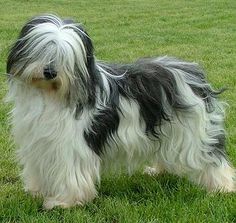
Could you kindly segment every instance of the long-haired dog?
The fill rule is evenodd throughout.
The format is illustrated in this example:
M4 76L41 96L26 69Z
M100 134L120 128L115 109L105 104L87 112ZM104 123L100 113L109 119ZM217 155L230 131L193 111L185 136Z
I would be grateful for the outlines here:
M23 169L22 175L24 180L26 190L34 194L40 194L45 198L44 207L49 209L55 206L68 207L89 202L97 195L96 186L99 182L102 171L109 169L126 169L130 172L146 165L152 166L146 170L152 173L159 173L163 171L186 177L210 191L221 191L226 192L235 191L235 171L231 166L226 156L225 149L224 113L223 104L216 99L220 91L215 91L206 80L204 73L197 64L186 62L170 57L147 58L138 60L130 64L110 64L96 60L91 39L82 26L70 20L65 20L53 15L44 15L33 18L23 27L17 40L10 50L7 63L7 72L9 76L9 89L8 100L13 102L14 106L12 110L12 132L18 148L18 157Z

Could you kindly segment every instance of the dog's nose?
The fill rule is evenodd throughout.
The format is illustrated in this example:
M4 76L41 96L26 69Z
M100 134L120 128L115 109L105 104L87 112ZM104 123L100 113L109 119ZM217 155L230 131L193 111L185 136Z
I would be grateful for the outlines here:
M46 67L45 69L44 67L44 73L43 73L45 78L48 80L54 79L57 75L57 73L54 69L50 67Z

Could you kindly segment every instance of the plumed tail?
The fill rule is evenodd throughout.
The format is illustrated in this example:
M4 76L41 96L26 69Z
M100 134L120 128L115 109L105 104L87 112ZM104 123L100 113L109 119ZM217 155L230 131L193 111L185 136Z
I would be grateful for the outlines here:
M185 82L190 86L193 92L205 102L206 111L209 113L219 109L223 111L222 103L219 103L217 99L220 94L226 90L226 88L223 88L219 90L214 90L211 85L207 82L205 73L201 67L196 63L192 63L179 60L175 58L167 57L161 57L157 59L157 63L161 64L163 66L167 69L174 73L182 74L183 77Z
M205 129L201 130L206 133L207 143L212 149L209 153L213 157L217 157L217 159L221 161L225 159L225 132L224 128L225 106L227 104L219 100L218 97L225 89L222 89L218 91L214 90L208 82L207 83L206 77L203 71L198 64L181 61L174 58L162 57L158 58L156 62L170 71L174 76L179 90L187 103L191 104L196 103L196 106L193 106L193 110L197 111L197 107L201 107L203 101L206 109L203 108L200 114L205 123ZM189 92L189 86L191 89ZM197 113L193 113L197 116ZM191 91L194 93L192 95Z

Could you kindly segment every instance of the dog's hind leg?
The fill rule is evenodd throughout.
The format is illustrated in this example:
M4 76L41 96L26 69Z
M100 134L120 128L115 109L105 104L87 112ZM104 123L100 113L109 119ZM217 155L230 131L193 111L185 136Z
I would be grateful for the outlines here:
M161 146L157 155L159 159L161 158L167 172L173 173L180 176L187 176L192 181L204 187L210 191L223 191L228 192L235 191L236 187L235 179L236 175L235 169L230 164L226 155L225 148L225 133L222 126L223 118L222 113L217 109L211 113L206 113L203 102L198 104L198 105L192 108L191 112L179 113L177 115L172 121L163 125L162 130L164 133L161 139Z
M160 145L157 153L158 159L161 159L167 171L182 176L184 175L196 183L206 187L209 190L231 191L235 191L235 170L230 164L226 155L225 146L224 113L224 104L218 100L218 95L223 91L215 91L207 81L204 73L197 64L180 61L166 57L156 60L160 64L166 69L171 72L175 79L178 93L178 98L184 104L189 106L182 108L178 108L166 105L165 110L169 112L170 121L160 126L161 130Z
M204 187L209 191L231 192L236 192L236 181L235 183L236 177L236 171L226 160L222 160L220 165L217 166L213 164L211 165L206 165L205 168L200 171L196 171L195 173L189 174L189 178L194 182Z

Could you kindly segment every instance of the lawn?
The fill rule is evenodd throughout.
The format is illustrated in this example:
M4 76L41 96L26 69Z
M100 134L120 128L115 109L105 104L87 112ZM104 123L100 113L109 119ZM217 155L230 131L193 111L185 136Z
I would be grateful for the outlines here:
M116 0L112 1L104 0L44 0L0 0L0 118L0 222L90 222L110 222L114 223L133 222L182 222L236 222L236 194L208 194L203 190L186 180L170 175L152 177L137 173L132 176L123 175L117 176L107 176L102 180L98 198L88 205L67 210L57 209L46 211L42 209L42 200L33 198L24 192L19 175L19 168L15 161L15 148L10 137L9 127L7 123L7 114L11 107L2 102L7 90L5 71L5 64L8 49L17 36L19 31L26 20L35 15L43 13L55 13L61 16L74 18L85 25L94 42L97 59L122 62L130 62L140 57L164 55L175 56L190 61L199 62L207 72L208 78L216 89L224 86L229 89L220 97L230 105L226 112L227 148L231 162L236 166L236 47L236 0L198 0L194 1L178 0L174 1L148 0Z

